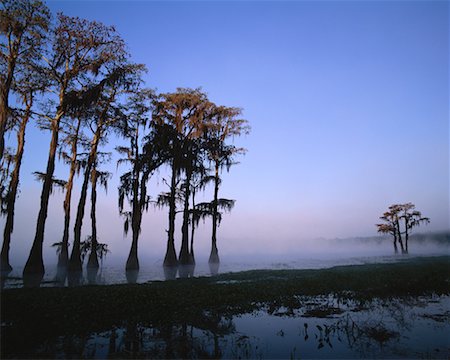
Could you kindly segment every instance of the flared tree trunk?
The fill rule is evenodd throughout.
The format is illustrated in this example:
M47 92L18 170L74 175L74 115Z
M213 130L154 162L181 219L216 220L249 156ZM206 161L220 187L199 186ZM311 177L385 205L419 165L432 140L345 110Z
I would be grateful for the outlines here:
M78 141L79 133L81 125L81 121L82 120L78 119L78 123L74 133L73 138L71 152L71 157L70 170L67 184L66 185L66 193L63 205L64 213L64 226L62 242L61 247L61 251L58 257L58 277L60 281L64 281L66 275L68 263L68 246L70 222L71 200L74 179L77 167L77 153Z
M91 227L92 231L91 236L91 249L87 265L87 268L93 270L98 270L99 264L97 252L98 242L97 238L96 215L96 205L97 195L96 191L97 185L97 171L95 168L92 170L92 174L91 181L92 179L91 194Z
M169 221L168 240L166 253L164 261L164 266L171 267L177 266L178 263L175 250L174 239L175 224L176 208L175 198L176 192L176 186L177 168L175 160L172 167L172 175L170 191L169 210Z
M2 247L0 256L1 268L1 272L9 273L12 269L9 258L11 236L13 231L15 207L15 204L19 182L20 169L25 145L25 137L26 127L29 120L32 104L31 102L27 104L25 113L20 124L19 130L17 134L17 147L16 154L14 158L15 165L11 177L11 181L9 186L7 202L7 214Z
M189 209L190 189L190 185L192 173L191 169L187 169L186 172L185 186L184 201L183 217L182 232L182 242L179 257L179 261L181 265L187 265L192 264L191 259L189 252Z
M138 160L137 159L133 170L134 174L133 189L132 212L132 243L129 255L126 264L126 271L135 271L139 270L138 251L138 242L141 220L141 214L139 194L139 168L137 164Z
M211 251L209 259L209 263L220 263L217 246L217 239L216 235L217 233L218 207L218 203L219 177L219 164L216 160L215 167L215 181L214 192L213 207L212 238L212 244Z
M23 276L24 286L38 286L42 280L45 271L43 262L42 249L44 237L45 224L48 212L48 206L49 198L52 186L52 181L55 165L55 157L58 143L60 118L64 115L62 111L59 111L53 120L51 126L52 134L46 171L41 195L40 208L37 221L36 232L32 247L27 261L23 271Z

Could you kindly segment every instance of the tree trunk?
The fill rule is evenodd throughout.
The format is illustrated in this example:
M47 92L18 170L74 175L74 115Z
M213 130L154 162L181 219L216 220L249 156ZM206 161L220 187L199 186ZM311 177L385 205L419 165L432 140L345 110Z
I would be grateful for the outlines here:
M408 228L409 226L407 218L405 216L405 253L408 254L408 243L409 237Z
M9 94L11 86L13 80L13 76L16 63L17 53L12 53L10 58L8 62L8 66L7 71L5 78L5 83L0 85L0 148L0 161L2 160L4 153L5 146L4 145L4 137L6 130L7 121L9 109Z
M397 237L394 233L394 238L393 242L395 254L398 254L397 238Z
M5 88L0 93L0 162L3 157L4 153L4 135L6 131L7 117L9 104L8 106L8 94Z
M70 169L68 181L66 185L66 192L65 199L63 204L64 214L65 215L64 222L64 228L61 249L58 259L58 278L60 281L64 281L66 275L68 263L68 246L69 234L70 222L71 200L74 178L76 172L77 166L77 147L79 138L79 133L81 125L81 121L82 120L78 119L78 123L75 131L72 143Z
M29 120L32 103L31 101L27 106L26 111L20 125L17 135L17 148L14 160L15 162L15 166L11 176L11 181L9 186L7 202L7 217L4 232L4 237L0 256L1 268L1 273L5 272L9 273L12 269L9 259L9 255L11 236L13 231L15 207L17 192L19 181L20 169L24 150L26 126Z
M98 257L97 252L98 243L97 238L96 215L96 205L97 195L96 191L97 181L97 171L94 166L94 169L92 170L92 174L91 181L92 179L91 194L91 227L92 231L91 236L91 249L87 265L88 269L93 269L97 271L99 267Z
M195 188L193 188L192 195L192 214L191 233L190 252L190 260L192 264L195 264L194 244L195 224Z
M139 137L138 127L137 127L135 136L134 140L134 146L135 160L133 168L134 179L133 180L133 184L132 215L131 223L132 229L132 243L126 265L126 271L135 271L139 270L138 251L138 240L140 229L141 220L141 216L142 206L141 208L142 193L139 197L140 184L139 183L140 175L139 154L139 150L137 146Z
M133 205L132 224L132 243L126 265L126 271L139 270L138 251L138 241L140 229L141 219L141 212L137 208L139 207L137 203L137 197Z
M396 220L396 224L398 239L398 241L400 245L402 254L405 253L404 244L403 245L402 235L400 229L400 224L398 218Z
M184 199L183 220L182 229L182 242L179 256L179 260L181 265L187 265L192 264L189 254L189 208L190 188L190 184L192 173L191 169L187 169L186 172L185 188Z
M81 278L82 268L80 248L81 238L81 232L87 194L87 190L92 169L96 160L98 143L100 139L101 133L100 125L98 126L91 144L91 148L84 174L84 177L79 201L74 229L74 241L68 267L69 272L72 277L73 283L75 286L79 281L79 276Z
M175 201L176 189L177 168L175 160L172 167L172 175L170 192L169 211L169 221L168 240L166 253L164 261L164 266L173 267L178 265L178 261L176 255L174 243L175 220L176 212L176 205Z
M49 197L51 192L53 176L55 165L55 156L58 144L59 128L60 120L63 115L63 111L58 111L57 116L52 121L51 127L52 129L52 136L50 146L46 172L44 179L43 187L41 195L40 208L37 221L36 232L32 247L27 261L23 271L24 286L39 286L45 273L42 254L42 249L44 238L44 233L46 218L47 218Z
M218 200L219 178L219 164L216 160L215 169L215 185L214 189L213 212L212 235L212 244L211 251L209 259L209 263L221 263L218 255L217 242L216 234L217 232L217 224L218 204Z

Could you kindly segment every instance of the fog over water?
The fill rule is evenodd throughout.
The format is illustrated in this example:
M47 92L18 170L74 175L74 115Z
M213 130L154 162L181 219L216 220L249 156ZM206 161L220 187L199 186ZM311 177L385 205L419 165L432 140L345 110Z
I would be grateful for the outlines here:
M221 262L218 272L222 273L262 269L318 269L344 265L356 265L372 263L385 263L401 261L412 257L423 256L437 256L450 254L450 232L415 234L410 238L410 251L408 255L394 254L392 242L389 237L373 237L338 239L316 239L299 241L292 251L283 253L266 252L262 249L255 249L253 254L248 253L240 254L229 252L221 255ZM127 253L116 253L112 252L105 257L96 282L102 284L126 283L125 264ZM140 255L140 269L137 282L142 283L150 281L167 279L163 267L163 260L164 252L157 255ZM47 251L48 261L46 265L46 272L43 286L53 286L56 272L56 256L52 248L52 252ZM208 261L207 253L202 254L196 257L194 276L212 276ZM23 264L14 268L9 277L16 279L7 282L6 287L21 286L20 278L22 274ZM178 278L181 273L177 273Z

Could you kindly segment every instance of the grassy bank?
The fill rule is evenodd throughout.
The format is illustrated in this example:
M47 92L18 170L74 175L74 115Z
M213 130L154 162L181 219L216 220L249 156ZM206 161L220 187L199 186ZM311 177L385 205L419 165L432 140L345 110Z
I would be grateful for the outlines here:
M46 352L45 347L60 336L86 338L87 334L125 326L134 328L138 325L161 329L171 328L176 324L188 324L199 329L218 331L220 322L235 315L264 308L275 310L282 307L291 310L302 307L306 297L331 294L341 299L350 299L363 302L376 298L405 297L432 294L450 294L450 256L438 257L407 259L397 263L354 266L344 266L318 270L264 270L225 274L210 278L206 277L132 285L86 286L75 288L8 289L1 292L1 318L2 322L1 341L1 357L37 357L37 349L41 348L40 356L54 357L56 349Z

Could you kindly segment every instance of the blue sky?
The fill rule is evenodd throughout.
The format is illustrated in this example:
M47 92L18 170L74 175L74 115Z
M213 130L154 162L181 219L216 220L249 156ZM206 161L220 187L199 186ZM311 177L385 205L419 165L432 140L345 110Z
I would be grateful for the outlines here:
M217 104L242 107L252 127L251 134L235 141L249 150L240 164L224 177L222 196L237 199L236 209L225 218L220 230L219 248L229 253L258 244L267 251L283 252L305 239L377 235L374 223L391 203L412 201L432 220L426 231L449 230L449 4L444 1L278 1L198 1L48 1L52 11L99 21L115 26L128 45L133 61L145 63L149 69L146 85L162 92L173 91L178 87L202 87ZM16 224L27 223L26 227L16 227L15 236L23 238L24 249L33 233L40 187L32 178L31 171L44 170L49 136L30 127L23 171L22 196L19 201ZM99 234L127 249L130 241L124 241L116 209L118 170L112 181L108 195L101 195L99 207L105 216L99 223ZM153 210L147 216L143 231L143 247L163 251L167 213ZM52 198L47 237L57 238L62 224L62 194ZM207 223L199 236L198 245L206 255L209 250ZM152 195L163 189L159 175L150 185ZM58 163L58 174L64 177L68 170ZM60 239L45 239L49 244Z

